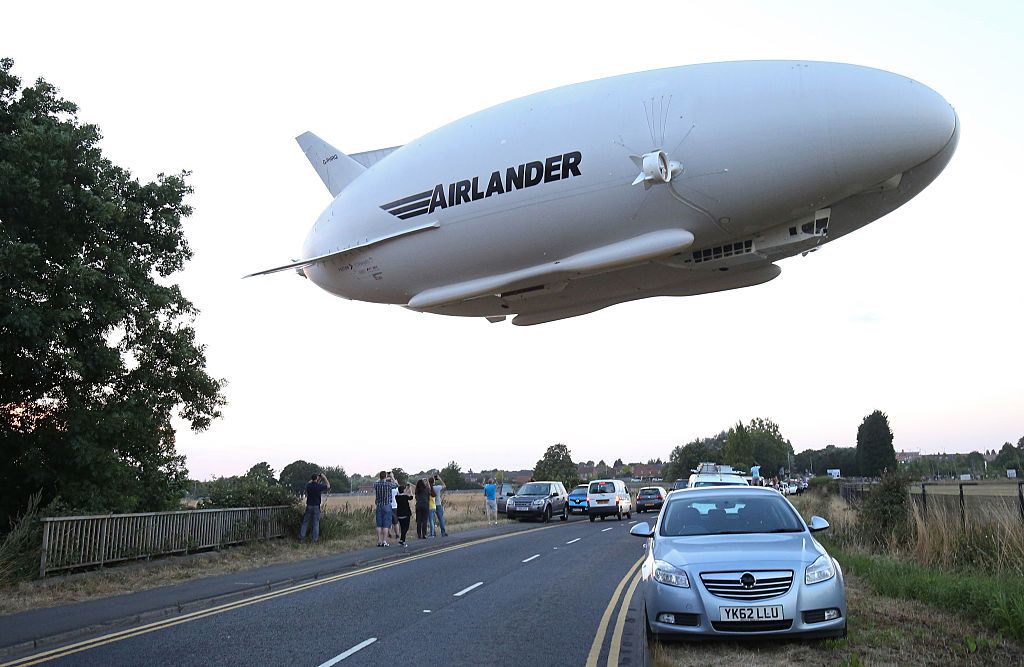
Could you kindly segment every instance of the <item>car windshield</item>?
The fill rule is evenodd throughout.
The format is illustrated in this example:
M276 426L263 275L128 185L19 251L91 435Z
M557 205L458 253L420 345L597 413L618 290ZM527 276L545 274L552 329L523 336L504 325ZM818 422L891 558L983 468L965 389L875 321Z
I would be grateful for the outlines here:
M641 489L639 493L639 497L659 497L659 491L655 489Z
M587 490L586 486L581 488L577 488L573 490L570 494L572 496L584 496L587 494Z
M595 482L590 485L589 493L600 494L608 494L615 493L615 488L613 483L607 482Z
M748 486L745 482L725 481L698 481L694 484L694 488L714 486Z
M547 495L549 492L550 485L541 483L527 483L518 490L518 495Z
M669 500L661 522L660 534L664 536L686 536L732 534L802 532L804 528L797 515L787 501L778 494L763 494L735 496L724 496L720 494L702 493Z

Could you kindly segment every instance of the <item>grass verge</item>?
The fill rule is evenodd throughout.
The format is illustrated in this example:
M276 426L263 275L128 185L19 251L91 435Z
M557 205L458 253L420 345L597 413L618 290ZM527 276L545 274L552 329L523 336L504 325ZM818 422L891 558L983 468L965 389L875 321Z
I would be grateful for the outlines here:
M876 593L897 598L918 600L955 613L960 613L1018 640L1024 640L1024 579L1002 575L991 575L941 571L910 562L898 561L888 557L851 552L826 543L826 548L844 567L866 581Z

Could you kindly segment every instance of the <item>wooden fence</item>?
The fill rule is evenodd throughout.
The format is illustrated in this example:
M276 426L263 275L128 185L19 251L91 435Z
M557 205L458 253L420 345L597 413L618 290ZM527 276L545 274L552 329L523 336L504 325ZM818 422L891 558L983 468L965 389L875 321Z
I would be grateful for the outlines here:
M53 572L168 554L184 553L245 542L285 536L294 517L289 506L267 507L195 510L150 513L42 518L43 536L40 560L40 578Z

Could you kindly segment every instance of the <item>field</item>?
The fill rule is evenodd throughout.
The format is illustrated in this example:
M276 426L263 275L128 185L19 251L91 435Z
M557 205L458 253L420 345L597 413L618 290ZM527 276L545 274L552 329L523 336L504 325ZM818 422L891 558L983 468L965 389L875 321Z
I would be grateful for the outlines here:
M1018 490L1017 484L1009 484L1003 481L995 482L980 481L975 485L963 486L964 496L988 496L1017 497ZM927 495L959 495L958 482L946 482L928 483L926 490ZM921 483L911 483L910 492L917 495L921 495Z

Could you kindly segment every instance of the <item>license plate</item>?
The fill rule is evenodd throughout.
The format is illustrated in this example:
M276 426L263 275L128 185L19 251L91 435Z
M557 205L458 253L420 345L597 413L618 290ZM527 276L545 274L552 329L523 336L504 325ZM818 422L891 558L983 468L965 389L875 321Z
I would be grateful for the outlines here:
M597 503L600 504L606 504L610 501L606 500L598 500Z
M771 606L733 607L720 607L720 617L722 621L760 621L783 620L783 605L773 605Z

